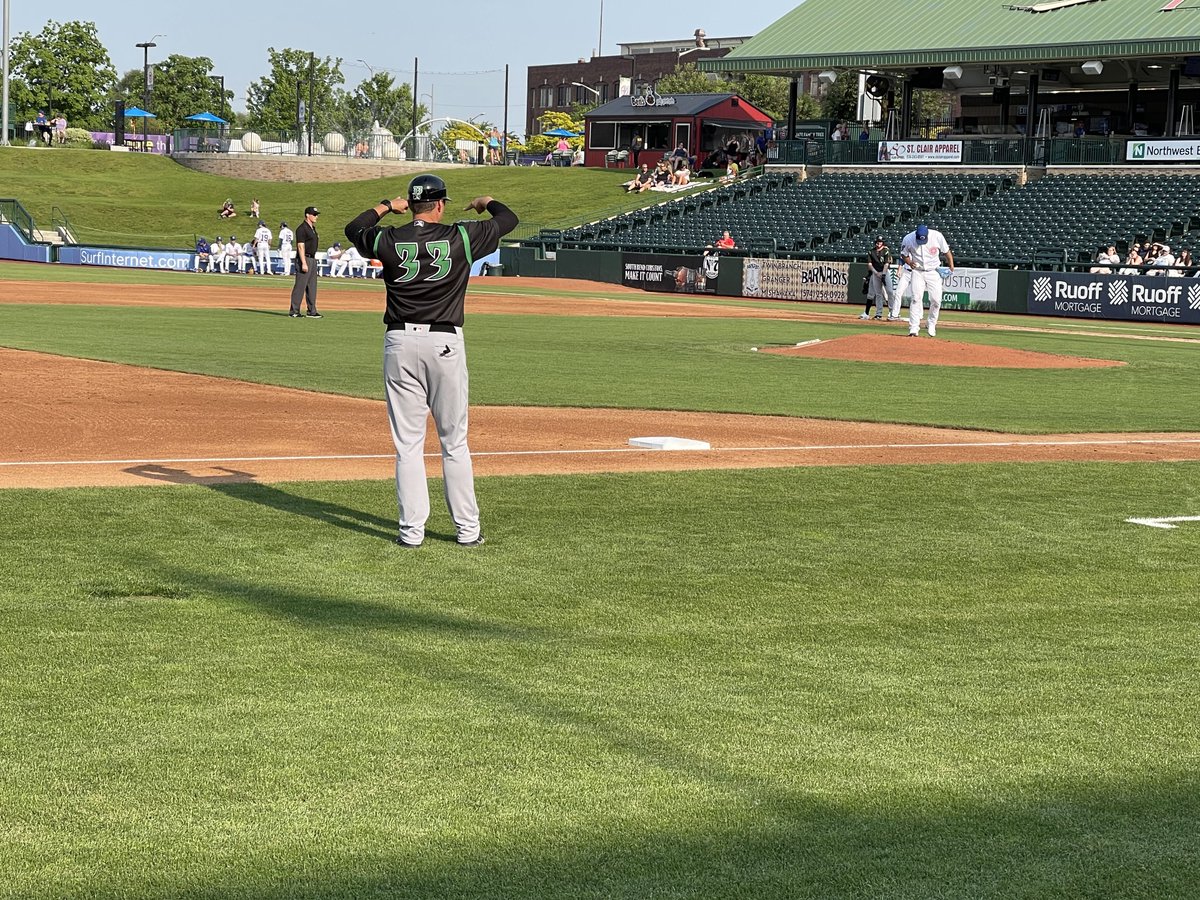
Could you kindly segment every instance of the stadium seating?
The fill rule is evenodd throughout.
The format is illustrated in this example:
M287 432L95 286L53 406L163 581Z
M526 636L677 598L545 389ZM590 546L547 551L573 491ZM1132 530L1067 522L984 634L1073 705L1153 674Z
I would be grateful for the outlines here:
M1089 261L1098 248L1114 242L1123 253L1130 242L1151 239L1200 246L1200 180L1188 175L1136 174L1054 174L1017 186L1009 173L983 172L826 173L799 182L792 173L773 172L595 223L543 235L532 242L551 250L560 246L621 247L631 249L692 251L714 242L724 229L731 231L741 250L862 259L875 233L882 233L894 249L917 222L925 222L945 232L958 258L1032 265L1035 260L1065 259L1068 264Z

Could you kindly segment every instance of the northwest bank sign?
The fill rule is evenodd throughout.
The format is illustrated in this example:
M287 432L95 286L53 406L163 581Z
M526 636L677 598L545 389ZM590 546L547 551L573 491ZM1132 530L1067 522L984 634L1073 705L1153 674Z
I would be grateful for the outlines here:
M1034 275L1030 281L1028 308L1030 314L1080 318L1200 324L1200 279L1150 276L1124 276L1073 274Z
M1183 162L1200 160L1200 141L1190 140L1148 140L1144 141L1134 140L1126 143L1126 162L1150 162L1154 163L1171 162Z

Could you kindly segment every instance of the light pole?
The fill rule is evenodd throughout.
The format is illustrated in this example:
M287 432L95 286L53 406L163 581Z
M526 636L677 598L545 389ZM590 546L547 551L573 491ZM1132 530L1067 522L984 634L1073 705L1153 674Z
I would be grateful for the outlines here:
M431 119L434 117L434 97L432 93L426 93L424 92L419 95L418 99L425 97L429 97L429 105L426 118Z
M579 82L571 82L571 85L582 88L592 93L598 101L600 97L600 92L596 89Z
M148 53L149 49L158 46L154 41L157 37L167 36L162 34L155 34L150 41L138 43L135 46L144 50L144 81L143 112L148 114L150 87L150 72L148 58ZM143 149L145 149L147 138L147 120L148 116L143 115Z
M210 75L209 78L217 83L219 92L219 101L220 105L218 114L224 119L225 103L226 96L225 92L224 77L217 75Z

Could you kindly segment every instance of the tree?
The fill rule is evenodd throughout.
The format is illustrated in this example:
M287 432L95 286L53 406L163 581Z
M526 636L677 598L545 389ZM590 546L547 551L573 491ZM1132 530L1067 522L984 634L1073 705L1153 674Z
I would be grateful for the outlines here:
M584 132L584 122L582 118L575 118L569 113L552 111L548 111L538 118L542 131L548 131L559 129L579 133ZM525 145L529 151L537 153L548 153L557 147L558 138L537 134L528 136ZM568 138L568 142L573 150L582 146L583 137Z
M777 121L786 120L788 113L790 79L782 77L759 75L747 75L734 85L734 91ZM812 100L803 96L798 98L798 119L811 117L806 113L801 113L799 108L805 99ZM815 108L815 100L810 105Z
M221 115L225 105L220 86L211 76L213 65L212 60L206 57L194 57L172 54L164 61L154 66L154 79L151 95L151 109L158 117L157 122L162 132L166 133L192 124L185 121L187 116L206 111Z
M49 114L62 113L72 125L98 130L111 118L105 101L116 78L116 72L104 47L98 39L95 23L74 21L60 24L50 20L37 36L25 32L17 36L10 46L10 99L17 114L32 118L38 109L43 109Z
M342 62L341 58L317 58L303 50L268 48L269 74L251 84L248 90L247 111L250 124L256 129L275 132L296 130L298 121L298 95L320 132L335 126L335 88L345 82L340 67ZM310 92L310 74L312 84L313 108L308 110Z
M413 101L411 86L406 83L396 84L393 76L386 72L376 72L350 92L342 90L335 92L332 126L347 134L354 136L368 134L376 123L400 137L407 135L412 129ZM427 109L422 105L417 105L418 124L427 116Z
M729 82L719 78L712 78L706 73L699 71L694 63L677 64L674 72L659 79L656 91L660 94L679 94L720 93L733 92Z
M835 82L828 87L820 102L821 117L841 121L855 121L858 117L858 78L856 72L841 72Z

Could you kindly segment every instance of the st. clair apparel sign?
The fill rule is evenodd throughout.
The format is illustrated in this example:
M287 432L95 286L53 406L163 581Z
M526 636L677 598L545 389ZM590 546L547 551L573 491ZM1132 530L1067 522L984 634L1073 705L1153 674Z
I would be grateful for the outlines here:
M848 303L849 263L749 258L743 264L743 296L810 302Z
M1071 274L1039 274L1031 277L1027 311L1032 314L1084 318L1200 324L1200 279L1168 277Z
M1159 163L1178 162L1192 162L1200 160L1200 141L1192 140L1132 140L1126 143L1126 161L1133 162Z
M963 145L962 141L881 141L878 146L877 161L885 163L890 162L961 162Z

